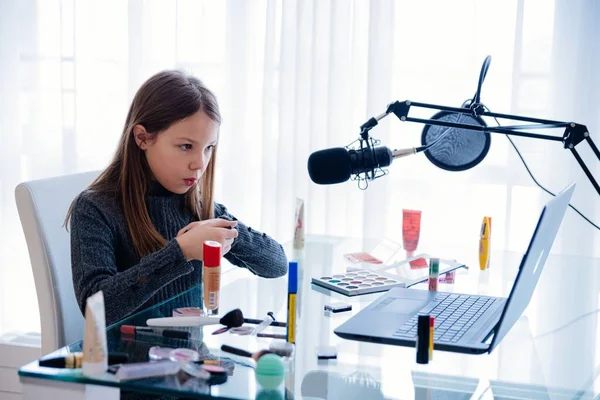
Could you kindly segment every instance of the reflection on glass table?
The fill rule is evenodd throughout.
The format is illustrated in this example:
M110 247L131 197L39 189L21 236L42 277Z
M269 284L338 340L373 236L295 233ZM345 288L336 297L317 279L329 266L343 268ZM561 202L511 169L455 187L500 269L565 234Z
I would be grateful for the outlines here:
M82 398L96 390L106 390L101 399L118 398L119 390L195 398L276 398L335 399L350 393L363 394L368 398L401 399L421 398L428 393L434 398L439 392L457 399L499 396L515 398L554 398L554 393L568 394L567 398L592 398L600 393L597 376L599 337L596 314L600 292L600 263L598 259L551 255L529 307L498 347L490 355L472 356L436 351L428 365L415 364L415 349L343 340L332 331L379 297L381 292L350 297L313 285L310 279L315 276L329 276L345 272L351 264L344 258L344 254L371 251L379 241L326 236L308 236L304 253L295 253L288 247L289 258L300 258L302 267L299 273L297 346L284 381L276 390L266 390L257 382L251 360L221 352L223 343L253 352L267 349L276 339L229 333L213 334L220 326L187 329L191 335L189 340L151 336L126 340L120 333L120 325L146 326L146 319L172 316L175 309L182 307L201 307L201 288L195 288L108 328L107 334L109 351L127 352L130 362L147 361L149 349L155 346L195 349L205 358L231 363L233 370L225 383L212 386L203 385L201 381L181 373L165 377L120 382L110 372L99 378L84 378L79 370L62 370L39 367L35 361L20 370L26 400L41 393L48 398L59 390L68 390ZM245 317L261 320L271 311L278 321L286 321L287 278L261 279L242 269L228 267L222 275L221 313L240 307ZM439 283L439 291L507 296L517 271L521 254L496 250L492 255L492 268L485 271L474 268L456 270L453 283ZM424 246L416 251L459 261L468 266L477 265L477 249L440 246L433 248ZM315 352L318 346L334 346L337 350L337 360L318 360ZM325 305L342 301L352 306L352 311L337 313L325 312ZM285 328L270 325L261 333L269 335L285 335ZM81 351L81 343L75 343L54 353L61 354ZM555 295L557 288L572 300L567 302ZM417 284L414 290L427 290L427 284ZM426 276L427 269L414 272ZM573 324L569 322L587 314Z

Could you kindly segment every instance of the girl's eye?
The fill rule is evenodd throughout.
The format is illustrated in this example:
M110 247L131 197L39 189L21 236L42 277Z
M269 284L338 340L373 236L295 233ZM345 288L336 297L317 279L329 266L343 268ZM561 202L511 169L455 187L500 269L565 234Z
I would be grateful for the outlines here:
M180 147L180 148L185 151L188 151L192 149L192 145L190 144L183 144L178 146Z
M213 151L215 146L213 145L211 145L209 146L204 150L208 152L212 152Z

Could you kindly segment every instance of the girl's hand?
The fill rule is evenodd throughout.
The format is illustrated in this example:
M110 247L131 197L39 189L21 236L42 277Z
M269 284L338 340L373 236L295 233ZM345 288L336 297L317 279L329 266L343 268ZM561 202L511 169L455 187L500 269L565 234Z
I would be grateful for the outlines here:
M237 221L230 221L220 218L193 222L179 231L176 238L187 260L197 259L203 261L203 245L204 241L209 240L215 241L220 243L222 247L222 255L224 256L230 249L234 239L238 236L238 232L236 228Z

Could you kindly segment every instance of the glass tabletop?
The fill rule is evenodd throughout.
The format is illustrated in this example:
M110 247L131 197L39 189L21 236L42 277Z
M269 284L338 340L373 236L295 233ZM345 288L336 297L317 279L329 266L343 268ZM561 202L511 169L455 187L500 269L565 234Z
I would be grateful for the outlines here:
M492 354L470 355L436 351L430 364L422 365L415 362L415 348L343 340L332 331L382 294L374 293L349 297L313 284L310 279L345 273L351 264L344 254L375 250L379 241L327 236L308 236L304 253L298 255L287 248L289 259L299 258L298 322L295 355L288 363L285 381L275 390L267 391L256 381L253 361L220 351L221 344L226 344L253 352L268 348L275 339L226 333L214 335L219 325L189 328L190 340L174 339L157 336L136 336L134 340L121 335L120 325L145 326L148 318L172 316L175 309L182 307L201 307L201 288L197 287L109 327L107 333L109 352L127 352L130 362L148 361L148 352L152 346L195 349L204 359L219 359L230 373L225 383L211 386L182 372L166 377L120 381L110 372L99 378L84 377L80 371L38 367L37 361L24 366L18 373L22 376L117 387L130 391L195 398L215 397L232 399L277 398L325 399L344 398L421 398L438 395L453 399L488 398L526 393L523 398L552 398L556 394L586 398L600 392L597 367L600 363L597 318L600 284L580 285L581 280L600 282L599 259L551 255L530 306ZM436 257L455 260L469 267L456 270L453 283L440 283L437 290L508 297L522 254L501 251L493 252L490 270L480 271L477 262L477 248L437 247L418 250ZM271 310L278 321L286 321L287 277L272 279L257 278L242 268L233 267L223 270L220 305L221 314L239 307L247 318L263 319ZM397 271L388 271L413 280L427 276L427 268L413 268L404 263ZM317 358L316 349L320 346L335 346L337 359L324 361ZM351 311L332 314L324 311L325 304L344 302L352 305ZM56 351L53 355L81 351L81 341ZM285 334L285 328L270 326L263 333ZM414 289L427 291L427 284L415 284ZM409 255L401 252L396 257L405 258ZM565 295L557 297L557 289Z

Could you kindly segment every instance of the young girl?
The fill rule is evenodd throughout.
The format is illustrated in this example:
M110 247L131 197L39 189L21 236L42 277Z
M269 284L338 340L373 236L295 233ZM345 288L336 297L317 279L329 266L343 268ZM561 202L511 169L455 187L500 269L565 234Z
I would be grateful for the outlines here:
M163 301L201 283L201 262L204 240L221 242L223 256L233 264L246 268L256 275L272 278L287 274L287 260L281 245L265 234L246 226L230 214L223 205L213 202L215 160L221 118L215 96L196 78L179 71L163 71L148 79L137 92L130 107L121 139L112 162L87 189L74 200L67 217L71 230L71 249L73 285L80 308L84 313L87 298L101 289L104 295L107 326L138 311Z

